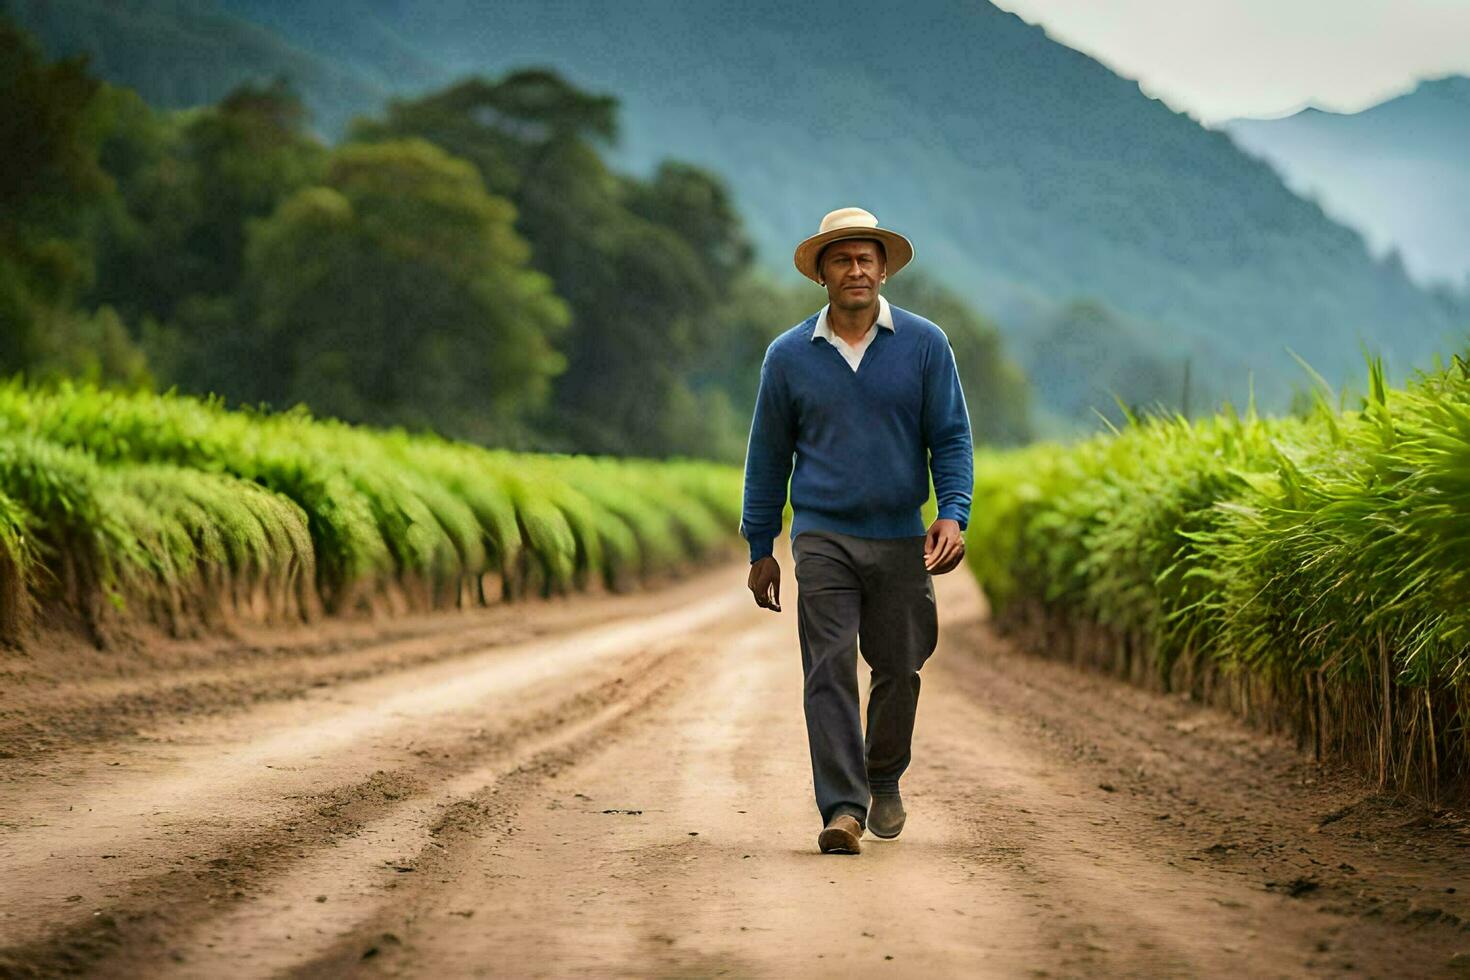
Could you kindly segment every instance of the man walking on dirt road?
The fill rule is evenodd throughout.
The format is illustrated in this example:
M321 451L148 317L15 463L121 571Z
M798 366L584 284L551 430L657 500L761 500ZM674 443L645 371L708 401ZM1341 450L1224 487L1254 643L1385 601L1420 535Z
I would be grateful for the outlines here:
M827 290L829 302L822 310L778 336L766 350L747 451L741 532L750 545L749 586L758 605L780 612L780 568L772 552L790 485L799 633L804 673L804 705L817 804L824 826L817 839L821 852L858 853L864 828L881 838L898 837L906 816L897 784L907 765L920 685L919 670L937 645L937 619L932 574L948 573L962 561L973 486L973 449L967 410L948 337L930 320L889 304L878 288L912 259L913 249L906 237L879 227L872 213L853 207L831 211L794 252L797 269ZM872 672L865 736L860 715L856 655L859 647ZM926 532L921 515L932 472L939 516Z

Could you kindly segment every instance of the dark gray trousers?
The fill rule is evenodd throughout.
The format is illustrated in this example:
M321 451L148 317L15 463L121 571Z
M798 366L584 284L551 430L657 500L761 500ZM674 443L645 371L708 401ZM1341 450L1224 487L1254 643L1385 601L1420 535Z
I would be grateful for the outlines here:
M827 531L806 531L793 538L799 634L804 674L804 704L817 805L824 824L841 811L850 813L865 826L871 795L895 791L910 760L910 746L920 686L919 670L937 645L938 625L932 577L923 564L924 536L887 539L864 538ZM871 670L866 736L860 718L856 655L859 649Z

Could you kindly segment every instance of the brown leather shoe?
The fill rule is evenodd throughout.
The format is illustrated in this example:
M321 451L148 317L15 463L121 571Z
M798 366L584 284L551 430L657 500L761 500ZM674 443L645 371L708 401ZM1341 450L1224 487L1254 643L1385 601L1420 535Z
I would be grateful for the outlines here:
M863 830L858 820L849 814L841 813L834 816L819 835L818 842L821 853L845 853L856 854L861 852L860 840Z

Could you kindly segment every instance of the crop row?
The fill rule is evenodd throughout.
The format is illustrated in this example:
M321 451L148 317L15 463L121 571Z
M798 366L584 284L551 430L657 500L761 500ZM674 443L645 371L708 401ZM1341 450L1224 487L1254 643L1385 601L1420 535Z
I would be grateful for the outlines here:
M213 401L69 386L43 391L12 383L0 387L0 635L14 641L46 609L68 612L93 634L109 616L136 615L178 628L240 613L266 620L305 617L385 602L397 608L435 608L602 586L619 589L640 578L677 570L729 547L739 520L740 473L731 467L687 460L653 461L492 450L420 435L360 428L294 411L277 414L230 411Z
M1322 396L1309 416L1268 419L1229 411L1201 420L1153 417L1071 446L1044 445L978 456L974 512L967 533L968 563L991 600L998 625L1035 651L1108 669L1143 683L1228 706L1259 723L1290 728L1322 756L1351 760L1377 776L1381 784L1430 792L1466 785L1470 755L1470 367L1458 359L1451 368L1420 376L1400 390L1385 387L1381 365L1371 364L1369 394L1353 411L1330 407Z

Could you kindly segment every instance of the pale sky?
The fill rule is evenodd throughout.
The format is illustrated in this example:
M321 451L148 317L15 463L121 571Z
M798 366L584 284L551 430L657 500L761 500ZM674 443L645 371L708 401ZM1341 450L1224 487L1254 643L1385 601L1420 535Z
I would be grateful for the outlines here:
M1417 79L1455 73L1470 75L1470 0L994 0L994 4L1046 29L1050 37L1095 57L1119 74L1136 80L1147 94L1207 124L1238 116L1277 117L1310 105L1335 111L1355 111L1410 90Z

